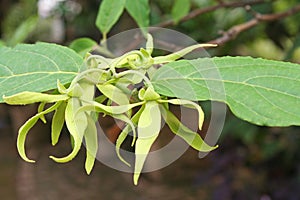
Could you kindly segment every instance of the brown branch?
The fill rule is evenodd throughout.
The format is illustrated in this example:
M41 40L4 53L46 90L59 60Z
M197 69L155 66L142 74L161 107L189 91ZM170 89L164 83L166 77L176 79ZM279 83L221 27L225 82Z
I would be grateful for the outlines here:
M217 10L221 8L229 8L244 7L247 5L252 5L261 3L265 3L265 1L263 0L251 0L253 1L242 2L244 1L228 2L228 3L221 1L217 1L220 3L216 5L204 8L197 9L191 12L180 20L179 23L181 23L192 19L200 15ZM172 20L168 20L166 21L153 26L158 27L166 27L170 26L175 25L175 22Z
M284 12L272 14L265 14L255 13L254 18L247 22L237 25L234 26L227 31L223 32L221 37L218 38L208 42L209 43L211 43L221 45L236 38L240 33L249 29L257 25L262 22L267 22L279 20L295 14L299 12L300 12L300 4L296 6L295 6L288 10Z

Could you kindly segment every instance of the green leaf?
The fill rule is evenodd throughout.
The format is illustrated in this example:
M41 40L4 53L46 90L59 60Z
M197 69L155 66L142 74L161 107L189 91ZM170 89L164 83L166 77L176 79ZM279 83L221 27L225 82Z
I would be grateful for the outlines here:
M65 115L66 105L67 105L65 101L62 101L60 106L56 109L54 114L53 116L51 128L51 138L52 144L53 146L57 144L59 138L65 121Z
M89 38L80 38L75 40L68 46L75 51L83 57L85 57L86 53L90 52L91 51L98 45L97 42Z
M103 0L101 4L100 5L99 10L96 21L96 25L102 33L106 35L110 30L115 23L117 22L123 11L125 4L125 0Z
M146 35L147 31L147 27L149 26L149 18L150 10L148 2L148 0L127 0L125 5L126 9L131 16L142 30L145 35Z
M160 131L161 125L161 115L158 103L154 101L150 101L145 104L145 107L143 111L140 116L138 124L138 136L135 147L135 166L133 180L135 185L137 185L139 177L148 154L152 145L158 136Z
M277 126L281 126L300 125L300 65L286 62L266 60L261 58L257 59L249 57L217 57L215 58L203 58L189 61L183 60L169 63L160 68L154 75L152 82L154 87L157 92L165 96L174 97L191 100L211 100L224 102L228 104L234 114L242 119L258 125Z
M182 124L173 113L168 110L168 109L161 105L160 108L163 117L172 132L180 137L186 141L190 146L199 151L206 152L208 152L214 150L218 146L212 147L205 143L205 142L200 136L198 133L191 130L187 127Z
M0 48L0 104L3 100L2 95L10 96L24 91L39 92L47 91L56 88L56 83L58 78L62 84L69 83L78 73L83 65L83 60L79 55L69 48L54 44L44 43L38 43L33 45L23 44L18 45L14 48L8 48L6 47Z
M37 16L32 16L22 22L19 27L18 26L14 33L9 39L7 42L7 43L9 46L13 46L17 45L17 44L25 41L29 35L29 34L33 32L37 25L39 17Z
M172 8L171 14L173 19L176 24L180 21L179 20L187 14L189 13L190 7L190 0L175 0L175 2Z

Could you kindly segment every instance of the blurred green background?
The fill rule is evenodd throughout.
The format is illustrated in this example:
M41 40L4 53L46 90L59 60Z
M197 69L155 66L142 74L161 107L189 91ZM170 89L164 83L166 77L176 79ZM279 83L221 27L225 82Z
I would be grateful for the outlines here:
M38 200L51 199L83 200L88 199L139 199L143 200L154 199L206 199L210 200L249 199L271 200L275 199L300 200L300 127L278 128L258 127L238 119L228 112L224 129L218 143L220 147L202 159L198 159L196 151L189 149L181 158L164 169L143 175L138 186L133 186L130 174L119 172L97 162L95 168L90 176L86 175L84 169L84 149L75 160L66 164L57 164L48 159L48 155L58 152L68 151L68 139L65 135L59 147L54 148L49 144L49 126L39 124L32 132L28 143L29 154L37 158L38 162L34 165L26 163L19 158L16 149L16 135L18 127L29 117L33 114L35 106L17 107L0 105L0 193L1 199L34 199ZM51 9L51 1L23 0L0 0L0 32L1 36L0 45L13 46L20 42L33 43L37 41L53 42L68 45L75 39L79 37L89 37L97 41L101 41L101 34L97 29L94 23L101 0L72 0L62 1ZM268 23L262 23L255 27L242 33L235 39L208 52L213 56L234 55L241 55L296 62L300 63L300 13L284 19ZM241 6L240 8L224 8L201 15L191 20L168 27L183 33L202 43L212 40L220 36L220 31L227 30L233 26L247 21L254 17ZM150 0L151 11L150 16L150 24L154 25L171 18L171 12L174 1L170 0ZM262 3L252 6L253 10L260 13L272 13L284 11L300 3L299 0L267 0ZM125 11L108 36L136 27L135 23ZM191 0L191 10L215 5L219 1L209 0ZM204 102L205 112L209 120L210 102ZM105 128L109 131L112 124L110 120L103 122Z

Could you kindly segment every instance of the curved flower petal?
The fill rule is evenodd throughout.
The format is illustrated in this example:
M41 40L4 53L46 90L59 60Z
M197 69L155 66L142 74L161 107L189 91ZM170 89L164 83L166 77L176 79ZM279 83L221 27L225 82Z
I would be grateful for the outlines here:
M172 112L171 112L162 105L160 105L160 109L163 117L172 132L180 137L186 141L190 146L199 151L208 152L213 150L217 148L218 146L213 147L205 143L205 142L200 136L198 133L191 130L187 127L182 124Z
M133 140L131 145L133 146L135 142L136 138L135 127L129 124L122 130L122 131L119 136L116 142L116 151L117 155L122 162L129 166L131 165L121 156L120 151L121 146L124 141L128 135L129 132L132 131L133 131ZM139 119L142 112L143 112L144 108L144 106L142 106L139 110L131 119L133 125L137 125Z
M61 103L62 102L56 102L56 103L44 111L41 112L32 117L28 120L26 122L19 130L19 133L17 139L17 148L21 158L28 162L35 162L34 160L30 160L26 155L25 150L25 143L26 137L30 129L33 127L40 117L55 110Z
M138 94L139 98L139 99L149 101L156 100L160 99L160 95L154 91L155 90L151 87L146 88L148 89L143 89L145 88L140 89Z
M55 102L67 100L69 97L66 95L55 95L42 93L34 92L30 92L26 91L24 92L18 93L14 95L10 96L3 96L5 103L12 105L23 105L30 104L38 102L52 103Z
M57 144L59 138L65 121L65 112L67 103L64 100L57 109L56 109L52 119L51 130L51 138L52 144L53 146Z
M199 116L198 121L198 126L200 131L202 128L202 127L204 120L204 113L201 107L197 104L193 102L188 100L178 99L170 99L168 100L158 100L158 102L163 103L170 103L176 105L182 105L186 107L196 109L198 112Z
M54 157L55 156L50 156L50 158L57 162L63 163L72 160L78 153L80 149L84 132L87 126L87 117L85 113L83 112L76 112L77 110L80 106L80 100L77 98L72 98L68 100L65 112L65 119L67 127L70 133L74 140L74 146L72 152L68 155L64 157L60 158Z
M138 136L135 147L135 153L136 157L135 162L135 166L133 180L135 185L137 185L139 177L143 167L144 163L152 145L158 136L161 128L161 115L158 103L154 101L150 101L145 104L145 107L139 119L138 126Z
M111 100L119 105L124 105L129 104L129 100L128 97L122 90L115 86L111 84L105 84L101 85L97 85L97 87L101 93L105 95L107 98L111 99Z
M154 57L154 64L159 64L168 63L176 60L180 58L189 53L198 48L207 47L215 47L218 45L214 44L197 44L185 48L174 53L164 56L160 56Z
M88 111L93 111L107 114L112 115L110 114L116 115L125 113L131 109L135 107L139 106L145 103L144 101L136 103L124 105L116 106L107 106L94 101L83 101L88 105L85 105L79 108L77 112Z
M46 104L47 103L43 102L39 104L38 109L38 113L42 112L43 111ZM43 115L41 116L40 117L41 121L44 123L46 123L46 119L44 115Z
M153 43L153 39L152 35L148 33L147 36L146 49L149 55L151 55L153 51L154 44Z
M87 174L91 174L90 173L94 165L95 160L98 149L98 144L97 129L95 123L95 122L90 115L87 115L87 128L86 128L84 136L86 149L86 156L85 167Z

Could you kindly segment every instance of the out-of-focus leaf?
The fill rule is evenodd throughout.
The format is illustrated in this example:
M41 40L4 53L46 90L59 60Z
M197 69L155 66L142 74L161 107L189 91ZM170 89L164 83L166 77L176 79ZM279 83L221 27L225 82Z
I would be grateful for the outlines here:
M175 0L175 2L172 8L171 15L172 13L172 17L175 23L178 23L181 18L185 16L185 15L189 13L190 7L190 0Z
M96 21L96 25L102 33L106 35L110 30L115 23L117 22L122 13L124 9L125 4L125 0L103 0L101 4L100 5Z
M89 52L92 51L95 46L97 46L97 42L89 38L80 38L75 40L68 46L75 51L83 57Z
M147 31L147 27L149 26L149 19L150 9L149 7L148 0L127 0L125 5L126 9L128 12L136 22L138 25L142 30L145 35L146 35Z
M36 27L38 22L38 16L33 16L31 17L30 17L20 24L20 26L16 29L14 33L9 39L7 42L8 45L11 46L15 46L16 44L24 42L28 37L30 33L32 33Z

